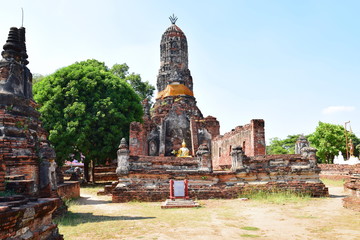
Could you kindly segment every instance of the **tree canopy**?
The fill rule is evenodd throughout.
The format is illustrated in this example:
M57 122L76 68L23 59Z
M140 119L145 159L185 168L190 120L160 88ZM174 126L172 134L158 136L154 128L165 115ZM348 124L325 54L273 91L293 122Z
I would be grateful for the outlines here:
M122 64L114 64L112 68L110 70L113 74L126 81L130 84L138 95L143 101L146 97L149 101L152 98L155 87L152 85L147 81L142 81L140 75L138 74L133 73L129 74L129 68L126 63Z
M325 163L332 163L335 155L339 155L338 154L340 150L346 158L346 140L345 133L347 134L348 140L352 139L355 148L360 142L360 139L356 137L353 133L349 132L345 132L344 126L327 123L319 122L319 123L314 133L309 136L309 140L313 147L317 148L317 155L320 162ZM355 150L355 155L358 155L358 149Z
M103 63L96 60L86 60L88 61L79 62L63 68L35 83L33 87L34 94L34 98L40 105L39 109L45 130L46 128L49 132L49 139L54 146L57 156L57 160L58 164L62 164L64 160L68 158L70 154L81 154L85 155L87 161L94 160L99 163L107 159L115 158L117 147L122 137L128 138L129 126L132 121L141 121L142 113L142 107L140 103L140 98L126 81L113 74Z
M305 137L309 140L310 146L314 147L318 150L317 153L318 161L322 163L332 163L335 155L338 155L340 150L346 158L346 140L345 133L347 134L348 140L352 140L354 147L354 155L358 156L360 149L360 139L354 134L345 130L343 126L327 123L319 122L319 123L314 133L313 133ZM295 151L295 144L300 135L301 134L295 135L289 135L286 139L272 138L266 148L268 154L293 154Z
M282 140L276 137L271 139L269 145L267 145L266 150L267 154L294 154L295 150L295 144L300 135L301 134L296 134L298 135L291 135L287 136L287 138Z

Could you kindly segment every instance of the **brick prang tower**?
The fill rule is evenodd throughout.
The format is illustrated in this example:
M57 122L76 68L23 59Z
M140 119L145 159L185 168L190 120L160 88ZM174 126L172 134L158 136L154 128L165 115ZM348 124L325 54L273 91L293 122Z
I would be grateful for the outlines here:
M7 41L3 47L2 58L0 61L0 169L0 191L5 189L4 176L8 179L6 187L26 195L38 196L44 193L43 196L49 196L49 182L47 165L49 160L54 160L55 156L55 152L50 146L47 140L47 132L43 129L39 119L40 113L35 110L36 105L32 95L32 75L30 71L27 67L28 62L25 41L25 27L20 28L12 27L10 30ZM45 173L41 174L41 164Z
M160 47L160 67L157 79L157 88L158 92L155 103L151 111L145 111L144 126L134 122L130 128L130 150L132 155L168 156L172 156L172 151L180 148L184 140L191 153L194 156L199 146L205 142L209 147L213 138L219 134L219 122L213 117L204 118L200 110L197 106L193 91L193 80L188 67L188 46L186 37L182 30L175 24L177 19L173 16L170 18L172 25L166 29L161 38ZM148 107L143 108L148 110Z

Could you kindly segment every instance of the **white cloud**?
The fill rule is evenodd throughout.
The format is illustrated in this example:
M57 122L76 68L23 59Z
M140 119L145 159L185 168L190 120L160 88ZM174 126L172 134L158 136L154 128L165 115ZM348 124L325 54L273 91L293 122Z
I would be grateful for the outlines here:
M355 110L355 107L351 106L330 106L328 107L323 109L322 112L324 114L332 114L340 112L351 112Z

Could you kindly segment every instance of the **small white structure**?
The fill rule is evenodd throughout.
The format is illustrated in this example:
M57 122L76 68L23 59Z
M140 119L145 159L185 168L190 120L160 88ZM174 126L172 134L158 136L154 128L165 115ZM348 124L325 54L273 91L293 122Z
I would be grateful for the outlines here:
M358 157L352 156L351 156L348 161L345 162L350 165L360 164L360 161Z
M336 164L346 164L351 165L360 164L360 159L359 161L358 157L352 156L348 159L350 160L344 160L344 158L341 151L339 151L339 155L334 157L333 163Z

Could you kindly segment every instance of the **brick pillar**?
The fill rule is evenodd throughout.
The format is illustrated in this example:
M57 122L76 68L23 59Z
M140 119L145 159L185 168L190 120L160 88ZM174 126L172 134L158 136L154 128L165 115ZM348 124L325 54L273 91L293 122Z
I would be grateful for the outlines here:
M265 155L266 153L265 139L264 120L260 119L255 119L251 120L251 140L252 144L251 149L252 147L252 155L254 156L261 155Z
M194 156L199 146L198 137L197 131L198 132L197 124L194 118L192 117L190 120L190 129L191 135L192 149L192 153Z
M4 156L0 155L0 191L5 191L5 166L3 162L3 157Z

